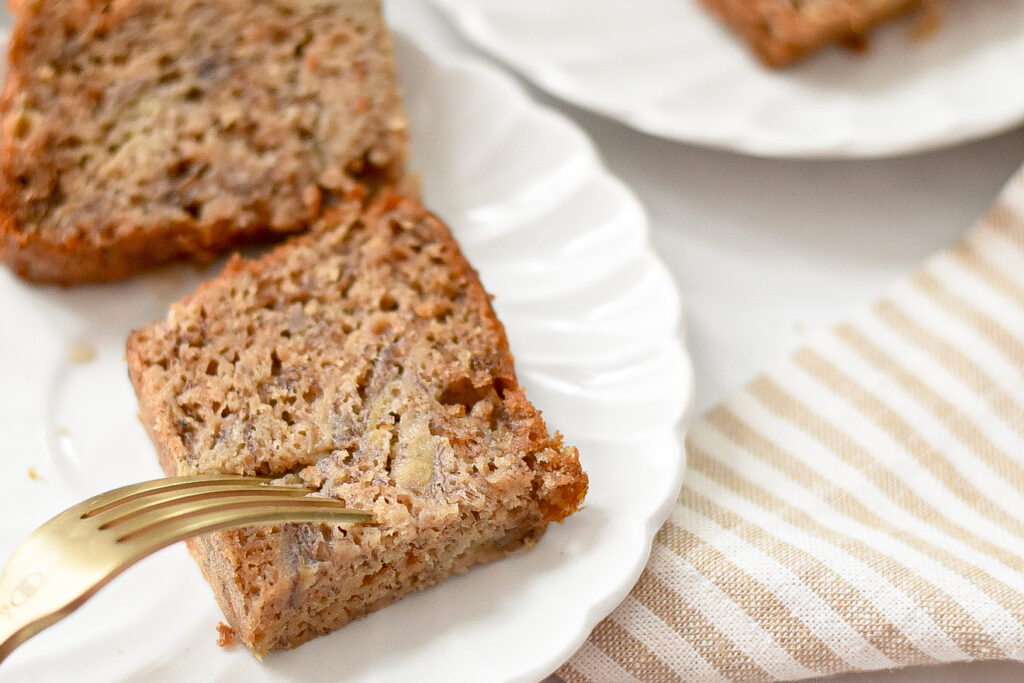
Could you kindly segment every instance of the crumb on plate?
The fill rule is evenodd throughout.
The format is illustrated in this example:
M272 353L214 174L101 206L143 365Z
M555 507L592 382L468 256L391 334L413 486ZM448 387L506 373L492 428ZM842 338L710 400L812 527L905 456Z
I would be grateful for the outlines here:
M96 350L93 346L86 343L75 343L69 348L68 357L71 363L76 364L86 364L94 360L97 354Z
M218 636L217 643L221 648L226 648L234 646L236 641L234 628L220 621L217 625Z

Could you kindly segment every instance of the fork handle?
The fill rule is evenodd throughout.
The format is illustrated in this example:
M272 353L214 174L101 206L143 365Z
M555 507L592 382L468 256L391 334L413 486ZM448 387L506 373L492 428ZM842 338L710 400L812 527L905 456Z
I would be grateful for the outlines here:
M96 553L76 559L69 556L62 545L44 543L28 547L23 543L10 559L0 578L0 664L17 647L31 637L70 614L120 572L106 561L102 554ZM45 529L52 520L39 529Z
M83 558L61 557L60 552L43 552L26 559L16 553L0 578L0 664L18 646L36 634L70 614L118 575L143 558L169 545L188 538L224 529L263 524L294 522L357 523L374 521L372 513L341 508L331 510L311 509L306 508L227 510L216 510L167 528L138 534L137 538L124 542L125 552L114 561L104 562L101 557Z
M76 609L87 597L71 601L63 605L40 605L33 601L45 583L52 577L43 572L35 571L22 576L9 576L6 571L0 583L0 663L25 641L44 629L62 619Z

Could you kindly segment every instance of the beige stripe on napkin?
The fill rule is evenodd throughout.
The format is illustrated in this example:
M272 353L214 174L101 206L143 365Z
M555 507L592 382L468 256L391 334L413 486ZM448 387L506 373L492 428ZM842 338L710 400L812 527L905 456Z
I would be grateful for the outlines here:
M894 288L866 311L819 337L692 424L687 441L688 468L677 506L656 537L648 566L625 602L597 627L585 645L557 674L567 682L771 680L967 660L1024 659L1024 171L1008 184L996 205L966 237Z

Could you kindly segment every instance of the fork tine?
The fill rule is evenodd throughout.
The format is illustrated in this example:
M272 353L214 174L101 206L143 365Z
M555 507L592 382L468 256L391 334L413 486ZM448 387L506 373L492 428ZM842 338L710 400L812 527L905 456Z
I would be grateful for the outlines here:
M372 513L347 509L337 499L321 498L280 498L272 496L251 495L234 497L226 499L208 499L176 506L172 505L140 513L118 525L115 532L119 543L158 530L162 527L183 527L193 519L203 519L206 514L220 520L220 513L232 513L240 519L246 519L249 514L262 516L269 511L279 510L287 515L318 512L338 513L341 520L353 522L372 520Z
M88 510L83 517L92 516L112 507L158 492L201 487L221 483L241 486L262 487L273 481L272 478L255 476L224 474L213 474L211 475L194 475L170 477L142 482L117 488L98 495L84 501L79 506Z
M232 481L211 483L209 485L157 490L108 505L87 515L100 525L100 529L112 528L143 513L166 507L186 505L211 500L225 500L246 496L264 496L277 500L290 497L304 497L316 490L305 487L253 485L248 482L236 483Z
M269 505L266 499L243 505L220 505L197 512L190 512L169 518L162 523L151 524L118 539L132 556L130 563L162 548L185 539L230 528L279 523L318 523L339 524L374 523L374 515L370 512L341 508L337 501L308 499L280 501Z

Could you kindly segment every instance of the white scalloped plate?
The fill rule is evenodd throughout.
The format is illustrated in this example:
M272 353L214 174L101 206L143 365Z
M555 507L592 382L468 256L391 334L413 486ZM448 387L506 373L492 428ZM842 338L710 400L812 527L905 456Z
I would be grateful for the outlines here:
M862 56L837 48L827 49L791 69L774 72L761 66L738 40L692 0L519 0L434 0L475 45L499 58L554 95L623 122L642 131L676 140L766 156L787 157L879 157L932 149L1000 132L1024 120L1024 0L949 1L940 31L926 40L911 39L911 19L899 20L872 33L871 49Z
M644 566L652 538L678 492L684 463L674 428L693 392L689 365L677 335L680 307L674 284L648 246L644 213L632 194L605 171L587 139L566 120L535 105L511 79L481 64L441 60L399 37L398 53L415 140L414 165L421 171L427 203L449 221L495 301L507 329L523 383L550 423L578 445L592 484L585 509L562 525L553 525L534 550L469 572L290 652L276 653L260 664L243 649L223 650L214 643L220 614L208 588L182 546L167 549L127 572L71 617L25 644L0 669L1 681L359 680L537 680L559 666L626 594ZM66 290L32 287L0 272L0 306L4 321L0 344L0 445L7 475L0 481L0 557L6 557L35 526L66 506L102 490L159 475L152 447L135 417L136 404L121 356L129 329L164 315L168 303L190 291L203 276L185 265L116 285ZM84 365L69 362L69 348L86 343L98 354ZM29 480L32 465L46 481Z

